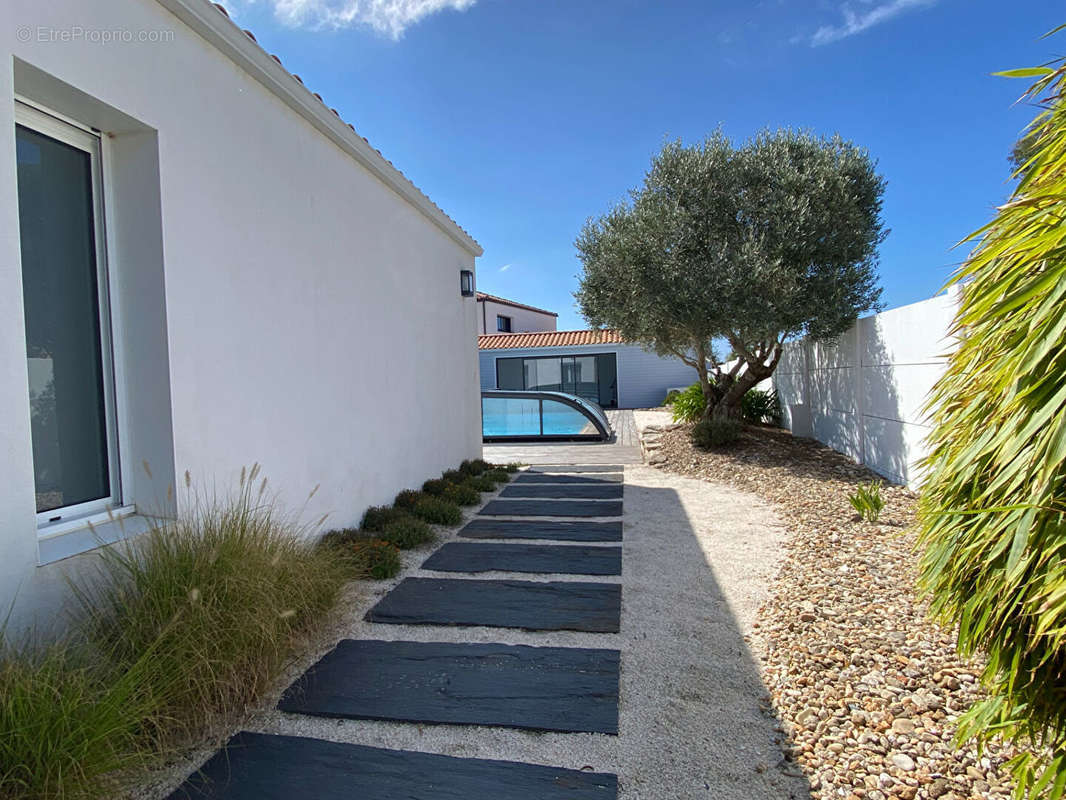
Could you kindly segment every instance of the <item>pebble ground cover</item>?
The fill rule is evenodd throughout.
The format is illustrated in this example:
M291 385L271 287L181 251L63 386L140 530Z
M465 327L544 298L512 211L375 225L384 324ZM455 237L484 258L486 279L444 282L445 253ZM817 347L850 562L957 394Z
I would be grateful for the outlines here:
M886 486L882 491L886 505L877 524L859 521L847 498L858 486L877 476L817 443L771 429L747 428L736 448L717 452L694 449L685 425L651 435L650 462L662 469L727 484L751 492L775 504L789 531L787 557L771 588L771 600L761 609L751 645L760 658L765 685L764 710L780 719L782 758L778 764L753 764L756 770L776 768L808 778L814 798L998 800L1010 797L1012 787L1004 764L1013 751L996 745L978 753L974 745L955 746L956 720L979 697L978 663L959 659L954 648L955 633L927 619L927 605L916 592L917 556L911 528L917 496L902 487Z

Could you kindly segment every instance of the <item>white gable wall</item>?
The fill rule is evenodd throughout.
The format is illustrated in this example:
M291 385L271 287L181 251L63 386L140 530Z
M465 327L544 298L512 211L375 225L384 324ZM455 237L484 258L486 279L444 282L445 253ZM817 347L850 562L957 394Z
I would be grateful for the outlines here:
M173 479L190 469L195 482L232 486L242 466L259 461L282 505L309 521L329 513L328 526L353 524L368 505L389 501L396 492L480 452L474 298L460 298L459 269L473 269L474 248L407 201L154 0L98 0L88 15L82 0L0 0L0 211L0 470L0 606L18 593L16 620L28 619L35 610L49 617L62 591L58 570L77 566L84 558L42 566L65 552L55 541L39 551L35 518L15 179L13 101L16 91L105 132L105 179L112 193L108 231L119 241L111 280L124 287L115 345L129 360L131 376L127 428L137 429L125 461L138 510L164 508ZM67 31L75 24L100 30L173 32L171 42L39 41L38 31ZM152 482L140 470L141 459L151 462Z

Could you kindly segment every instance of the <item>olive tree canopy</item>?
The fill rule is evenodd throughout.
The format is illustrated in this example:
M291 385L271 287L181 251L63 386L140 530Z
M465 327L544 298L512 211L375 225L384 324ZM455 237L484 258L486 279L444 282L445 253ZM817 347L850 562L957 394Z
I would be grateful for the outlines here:
M738 148L718 132L696 147L670 141L654 158L642 186L601 218L588 220L575 244L584 269L576 297L584 317L591 325L617 328L623 337L664 355L676 356L695 368L707 399L707 415L735 416L745 391L774 372L785 341L794 337L833 338L847 329L859 313L878 307L880 291L876 286L877 247L886 235L879 217L884 184L867 152L836 136L829 139L784 129L760 134ZM726 369L711 345L714 340L725 340L738 357Z

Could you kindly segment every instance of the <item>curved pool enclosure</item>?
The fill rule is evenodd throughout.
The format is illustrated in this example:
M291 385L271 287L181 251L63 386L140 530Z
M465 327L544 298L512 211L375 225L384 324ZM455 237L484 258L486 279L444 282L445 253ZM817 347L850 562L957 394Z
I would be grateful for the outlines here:
M578 441L582 440L605 441L612 435L604 410L598 405L579 396L553 391L488 390L482 392L483 440L487 442L514 441Z

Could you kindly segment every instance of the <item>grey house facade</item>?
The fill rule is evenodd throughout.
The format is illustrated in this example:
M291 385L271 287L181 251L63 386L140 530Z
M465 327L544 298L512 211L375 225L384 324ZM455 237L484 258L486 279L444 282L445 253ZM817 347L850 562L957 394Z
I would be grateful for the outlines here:
M635 344L624 342L614 330L584 330L510 334L481 335L478 339L481 389L522 389L566 392L586 398L606 408L646 408L660 405L668 389L691 384L695 379L693 368L674 358L663 358Z

